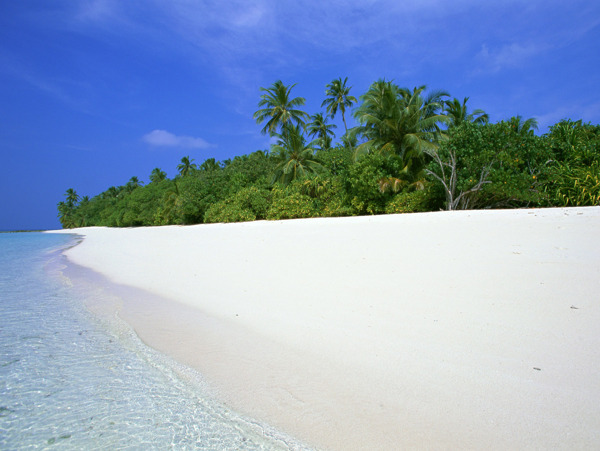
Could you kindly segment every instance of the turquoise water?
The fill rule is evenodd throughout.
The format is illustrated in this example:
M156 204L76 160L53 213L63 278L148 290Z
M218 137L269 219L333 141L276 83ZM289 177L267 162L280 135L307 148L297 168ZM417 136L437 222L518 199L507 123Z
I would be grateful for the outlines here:
M115 326L90 313L85 306L95 294L76 289L60 274L64 261L60 251L76 243L77 237L37 233L0 234L0 449L172 449L249 450L304 449L300 444L266 426L237 415L214 399L198 374L177 364L144 345L126 325Z

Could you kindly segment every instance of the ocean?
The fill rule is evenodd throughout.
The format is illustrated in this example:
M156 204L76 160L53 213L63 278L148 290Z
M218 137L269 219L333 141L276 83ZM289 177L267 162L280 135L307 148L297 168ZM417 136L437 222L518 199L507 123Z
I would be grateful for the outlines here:
M61 251L77 243L78 236L30 232L26 233L0 233L0 449L84 449L88 450L137 449L272 450L306 449L303 445L270 427L233 412L215 398L199 373L180 365L143 344L127 324L109 320L88 310L88 306L101 302L102 291L79 287L64 275L67 262Z

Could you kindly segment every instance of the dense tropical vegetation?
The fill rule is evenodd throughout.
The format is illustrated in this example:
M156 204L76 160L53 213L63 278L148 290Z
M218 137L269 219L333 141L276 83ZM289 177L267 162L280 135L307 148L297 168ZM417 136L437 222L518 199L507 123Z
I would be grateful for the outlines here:
M58 203L59 218L64 228L96 225L126 227L133 226L247 221L261 219L277 219L416 212L438 210L600 205L600 126L566 119L550 127L547 133L536 136L537 121L516 116L491 124L488 115L480 109L468 110L468 97L461 101L442 91L427 91L426 87L402 88L391 81L377 80L357 101L345 79L339 78L326 85L324 110L311 115L302 110L306 99L292 96L293 87L277 80L270 88L263 88L254 118L275 141L271 148L220 162L211 157L199 165L186 155L177 167L178 175L171 180L161 168L153 168L146 186L135 176L122 186L112 187L93 197L80 197L72 187L66 191L65 200ZM334 124L327 123L339 113L344 125L343 135L336 137ZM346 116L350 110L358 125L348 130Z

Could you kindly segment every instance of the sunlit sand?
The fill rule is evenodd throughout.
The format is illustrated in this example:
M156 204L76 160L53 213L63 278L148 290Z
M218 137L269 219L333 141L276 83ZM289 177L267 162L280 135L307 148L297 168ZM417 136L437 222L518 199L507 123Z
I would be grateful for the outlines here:
M446 212L400 215L126 229L89 228L67 231L85 235L83 242L67 252L68 260L99 272L113 282L139 288L154 296L143 297L143 292L125 301L119 315L126 319L146 343L199 370L228 404L245 414L267 422L321 449L493 448L508 449L593 449L600 445L600 207L581 208Z

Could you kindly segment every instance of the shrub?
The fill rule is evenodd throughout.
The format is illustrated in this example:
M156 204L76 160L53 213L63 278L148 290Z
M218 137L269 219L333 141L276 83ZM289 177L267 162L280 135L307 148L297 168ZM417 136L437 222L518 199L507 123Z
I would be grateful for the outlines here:
M387 203L385 210L386 214L403 213L424 212L429 210L428 207L429 198L427 190L416 190L409 192L403 192L395 195L390 202Z
M233 203L227 203L227 201L221 201L210 206L206 212L205 217L205 223L224 223L237 222L252 221L256 219L256 217L250 210L242 208L240 205Z
M265 219L269 205L269 192L265 190L254 187L249 187L242 189L232 196L224 200L211 205L207 210L204 217L204 221L208 223L223 222L233 222L250 221L258 219Z
M313 199L309 196L293 190L295 189L286 190L276 186L273 191L273 201L267 213L267 219L272 220L316 217L319 216L319 212L315 205Z

